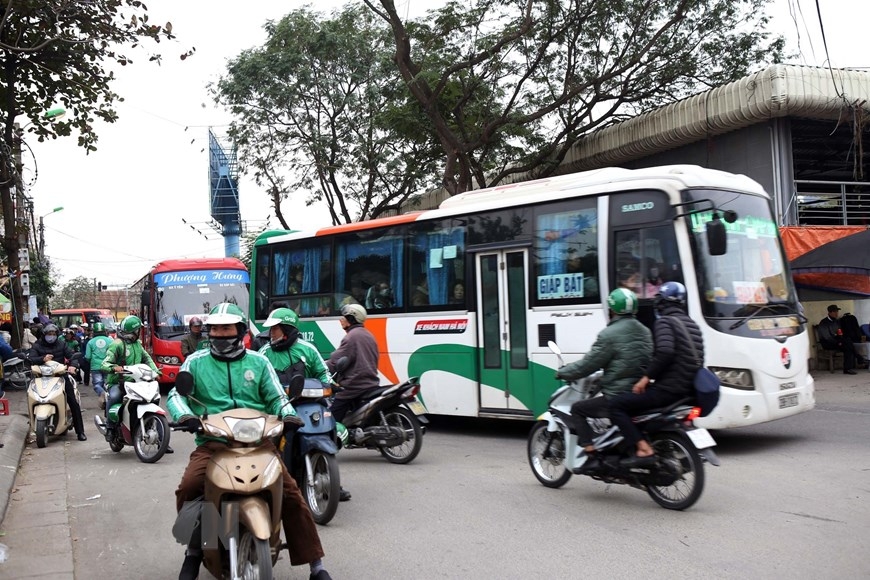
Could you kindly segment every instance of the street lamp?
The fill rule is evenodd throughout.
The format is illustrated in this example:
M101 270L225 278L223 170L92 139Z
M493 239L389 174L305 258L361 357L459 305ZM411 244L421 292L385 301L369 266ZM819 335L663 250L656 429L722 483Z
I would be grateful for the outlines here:
M61 207L57 207L50 211L44 214L39 217L39 246L38 250L39 258L39 262L41 265L44 261L44 227L43 218L47 216L60 211L64 209L62 206Z

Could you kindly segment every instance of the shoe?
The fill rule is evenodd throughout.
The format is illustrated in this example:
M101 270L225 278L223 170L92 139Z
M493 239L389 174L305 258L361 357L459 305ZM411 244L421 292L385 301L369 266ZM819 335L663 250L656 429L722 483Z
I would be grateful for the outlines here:
M340 488L340 492L339 497L340 502L345 502L351 500L352 495L351 494L351 493L343 488Z
M602 463L599 459L594 457L590 457L578 469L578 473L582 474L585 473L589 473L597 471L602 467Z
M330 575L325 569L321 569L315 573L311 573L308 580L332 580Z
M844 370L844 374L852 375L856 375L857 373L856 371L852 369L847 369L849 370Z
M620 460L620 466L625 467L637 467L650 465L655 463L657 459L655 455L652 455L644 457L639 457L635 455L631 457Z
M167 448L165 452L165 454L172 454L174 453L174 449L170 446L167 446Z
M87 436L83 433L79 433L76 438L80 441L85 441L87 440Z
M189 550L186 554L179 576L179 580L195 580L197 579L202 561L202 553L190 553Z

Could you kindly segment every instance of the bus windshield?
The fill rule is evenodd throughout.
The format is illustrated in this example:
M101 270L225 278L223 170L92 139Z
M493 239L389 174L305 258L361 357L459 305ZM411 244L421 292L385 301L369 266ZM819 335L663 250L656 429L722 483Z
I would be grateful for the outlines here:
M182 338L192 317L200 317L205 321L211 308L219 303L228 302L236 304L247 313L249 302L248 292L249 276L245 270L208 270L198 271L172 272L155 274L154 279L156 290L155 320L157 337L165 339Z
M777 227L767 199L759 196L730 191L697 190L688 192L689 199L694 201L709 200L720 210L734 210L738 217L734 223L725 223L727 234L727 252L720 256L711 256L708 250L705 226L712 218L713 210L696 213L689 216L694 248L694 260L697 273L703 313L710 323L725 332L771 336L795 334L800 326L796 293L787 268Z

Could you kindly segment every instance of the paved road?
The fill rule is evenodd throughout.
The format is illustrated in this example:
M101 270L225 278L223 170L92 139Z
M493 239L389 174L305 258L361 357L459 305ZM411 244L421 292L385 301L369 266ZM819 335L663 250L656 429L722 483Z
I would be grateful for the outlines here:
M643 492L574 476L562 490L545 489L533 478L525 459L526 424L438 420L427 434L421 456L408 466L391 465L372 452L357 450L341 453L343 484L353 492L353 501L341 504L334 522L319 530L327 552L326 565L336 579L497 577L502 578L559 578L575 576L670 578L676 575L700 578L870 578L867 531L870 527L870 454L866 452L870 431L870 373L857 376L819 375L818 409L790 419L741 430L716 433L723 467L708 469L708 485L699 503L684 513L661 509ZM10 545L10 561L0 566L0 577L64 577L64 561L75 562L75 578L169 578L177 576L183 550L168 535L174 516L173 492L192 446L192 437L176 433L173 444L178 452L154 465L139 464L131 448L114 455L92 430L89 442L54 440L46 450L28 446L1 541ZM291 568L285 556L279 563L277 578L307 578L307 567Z

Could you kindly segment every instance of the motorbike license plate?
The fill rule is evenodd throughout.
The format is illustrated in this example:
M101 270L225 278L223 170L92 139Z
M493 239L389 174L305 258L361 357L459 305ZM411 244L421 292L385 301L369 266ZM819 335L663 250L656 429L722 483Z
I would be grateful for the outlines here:
M703 449L717 445L712 437L707 429L699 428L686 432L696 449Z
M415 400L413 401L408 401L407 405L410 409L413 412L417 415L424 415L427 411L425 407L420 401Z
M779 409L783 409L799 405L798 404L798 393L781 396L779 399Z

